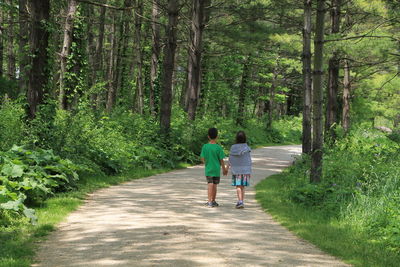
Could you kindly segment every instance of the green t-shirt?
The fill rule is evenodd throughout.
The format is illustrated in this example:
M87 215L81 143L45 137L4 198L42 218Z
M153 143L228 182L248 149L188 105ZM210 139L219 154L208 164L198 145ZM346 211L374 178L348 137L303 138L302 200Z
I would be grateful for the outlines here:
M220 160L224 158L225 156L223 150L221 146L217 144L212 144L208 143L203 145L200 157L205 159L205 176L220 177Z

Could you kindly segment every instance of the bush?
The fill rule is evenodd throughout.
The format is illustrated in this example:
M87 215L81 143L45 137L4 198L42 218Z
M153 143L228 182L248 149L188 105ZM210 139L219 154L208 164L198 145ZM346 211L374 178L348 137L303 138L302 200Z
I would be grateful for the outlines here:
M13 102L5 101L0 107L0 151L4 151L8 150L15 144L20 144L23 139L25 135L25 125L23 120L25 115L24 109L23 109L22 105Z
M78 177L76 171L80 168L68 160L55 156L51 150L45 150L41 149L29 150L24 147L14 146L10 151L0 153L0 210L8 210L20 213L35 221L34 211L25 205L32 204L42 201L57 192L64 191L72 189Z
M336 142L334 146L325 149L322 182L318 184L309 184L309 171L310 161L308 157L300 158L293 167L289 169L288 174L290 178L287 187L287 197L294 203L317 209L325 215L337 218L341 224L347 224L363 233L367 234L377 242L381 242L385 247L400 252L400 165L400 146L378 131L370 131L362 129L358 129L348 136Z

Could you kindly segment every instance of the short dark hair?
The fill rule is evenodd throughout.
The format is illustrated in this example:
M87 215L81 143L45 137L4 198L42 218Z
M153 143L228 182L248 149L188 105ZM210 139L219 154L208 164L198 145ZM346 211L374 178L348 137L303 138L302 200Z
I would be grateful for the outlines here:
M215 128L209 128L208 133L209 138L212 139L216 139L218 135L218 130Z
M237 131L236 138L236 143L246 143L246 136L244 132L245 131L239 131L238 133Z

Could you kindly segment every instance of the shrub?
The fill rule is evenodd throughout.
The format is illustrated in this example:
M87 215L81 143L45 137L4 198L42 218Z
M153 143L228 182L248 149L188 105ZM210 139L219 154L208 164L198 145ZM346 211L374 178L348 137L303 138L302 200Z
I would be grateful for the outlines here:
M76 171L80 168L68 160L55 156L51 150L45 150L41 149L29 150L24 147L14 145L10 151L0 153L0 210L9 210L21 213L27 217L34 221L36 218L32 209L27 208L26 204L31 204L39 202L45 199L56 192L72 189L78 177Z
M0 107L0 151L4 151L8 150L15 144L20 144L24 137L25 129L25 125L23 120L25 115L24 109L23 109L22 105L18 104L14 102L5 101Z

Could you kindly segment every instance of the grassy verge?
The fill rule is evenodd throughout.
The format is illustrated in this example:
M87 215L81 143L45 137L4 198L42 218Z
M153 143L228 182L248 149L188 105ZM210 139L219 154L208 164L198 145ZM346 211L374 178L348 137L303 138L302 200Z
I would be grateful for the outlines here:
M381 243L374 240L369 236L337 218L325 214L320 210L296 204L288 200L288 185L292 182L284 171L283 173L269 177L256 185L256 197L264 209L268 211L277 221L302 238L309 241L330 254L338 257L342 259L346 262L355 266L383 266L387 267L392 266L399 266L400 259L400 255L390 251Z
M65 193L59 194L54 197L47 200L39 207L35 208L38 216L38 224L33 226L23 221L16 221L11 227L7 227L0 228L0 267L17 267L30 266L33 260L35 253L35 248L38 242L55 229L56 224L60 222L71 212L77 209L81 205L88 194L98 189L118 184L123 182L141 178L169 171L170 169L155 169L151 170L141 169L133 169L123 174L114 176L94 175L84 177L78 185L77 190ZM185 167L183 164L178 167L182 168Z

